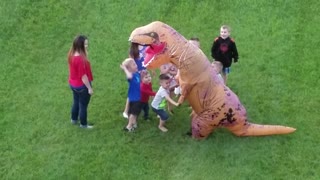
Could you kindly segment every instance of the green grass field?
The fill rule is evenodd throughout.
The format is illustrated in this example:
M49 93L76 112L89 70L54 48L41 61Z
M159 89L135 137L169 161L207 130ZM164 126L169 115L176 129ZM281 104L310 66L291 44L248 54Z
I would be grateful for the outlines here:
M319 147L320 105L319 66L320 48L320 1L276 0L224 0L164 0L160 1L142 0L122 1L94 0L96 1L74 0L2 0L0 4L0 94L0 179L114 179L205 180L280 179L315 180L320 179ZM151 113L154 119L149 122L140 121L138 130L134 133L126 133L122 131L127 121L122 117L127 91L127 84L124 74L119 67L122 60L127 57L129 45L128 38L134 28L147 24L155 20L160 20L170 25L187 38L194 36L200 37L202 51L209 57L213 38L218 35L220 25L227 24L232 27L232 36L236 41L240 56L239 63L233 65L228 83L230 88L237 94L247 110L251 122L265 124L274 124L285 125L297 128L296 132L290 135L240 138L223 129L218 129L206 141L196 141L184 135L190 126L189 111L186 105L175 109L175 114L168 123L169 133L163 133L158 130L155 114ZM93 130L84 130L70 124L70 110L72 98L68 83L68 69L66 57L74 36L81 33L89 37L89 55L94 75L94 93L89 108L89 121L96 124ZM154 89L159 88L156 79L153 84Z

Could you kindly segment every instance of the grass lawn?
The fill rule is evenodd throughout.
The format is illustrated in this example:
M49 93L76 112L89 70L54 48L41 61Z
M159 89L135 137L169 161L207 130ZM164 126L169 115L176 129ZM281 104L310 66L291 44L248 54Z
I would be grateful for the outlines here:
M99 0L94 1L76 0L2 0L0 4L0 94L0 179L160 179L196 180L227 179L258 179L288 179L315 180L320 179L319 147L320 105L319 61L320 33L320 1L312 0L307 2L296 0L224 0L163 0L159 1L143 0L121 1ZM233 65L228 84L231 89L237 94L247 110L251 122L265 124L276 124L294 127L298 130L291 135L240 138L223 129L218 129L207 140L197 141L184 135L190 127L189 110L186 104L176 109L168 124L169 132L163 133L157 129L157 119L151 111L152 118L150 122L140 121L138 130L132 134L121 131L127 121L122 117L127 91L127 83L119 65L127 56L129 47L128 38L134 28L147 24L155 20L160 20L170 25L187 38L194 36L200 37L202 51L209 57L213 39L219 34L219 28L223 23L232 26L231 35L236 41L240 57L239 63ZM94 75L94 93L89 108L89 121L96 124L93 130L85 130L70 124L70 111L72 100L71 90L68 85L68 69L66 57L74 36L81 33L89 37L89 55ZM155 91L159 87L155 77L153 85Z

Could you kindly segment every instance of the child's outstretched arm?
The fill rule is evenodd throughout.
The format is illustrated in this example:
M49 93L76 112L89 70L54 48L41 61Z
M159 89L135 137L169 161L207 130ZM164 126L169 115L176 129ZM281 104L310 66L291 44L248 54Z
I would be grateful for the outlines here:
M173 100L172 99L170 96L171 95L166 95L165 97L168 102L176 106L177 106L181 105Z
M127 79L132 79L132 75L133 76L131 72L129 71L125 65L121 64L120 63L120 68L123 69L124 73L125 72Z
M146 88L142 86L141 87L141 92L150 96L155 96L156 94L156 92L153 92L153 91Z

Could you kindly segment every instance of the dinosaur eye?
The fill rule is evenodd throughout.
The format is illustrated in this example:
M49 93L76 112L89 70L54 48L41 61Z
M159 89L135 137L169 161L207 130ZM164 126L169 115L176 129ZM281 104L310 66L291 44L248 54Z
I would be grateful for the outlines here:
M154 35L154 33L149 34L153 37Z

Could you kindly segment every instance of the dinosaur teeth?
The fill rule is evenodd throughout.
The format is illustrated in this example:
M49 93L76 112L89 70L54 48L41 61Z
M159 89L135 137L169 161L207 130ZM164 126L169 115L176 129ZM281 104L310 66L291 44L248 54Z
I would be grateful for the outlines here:
M144 67L150 66L148 65L153 61L155 56L153 56L147 63L146 65L144 60L142 64L143 66Z

